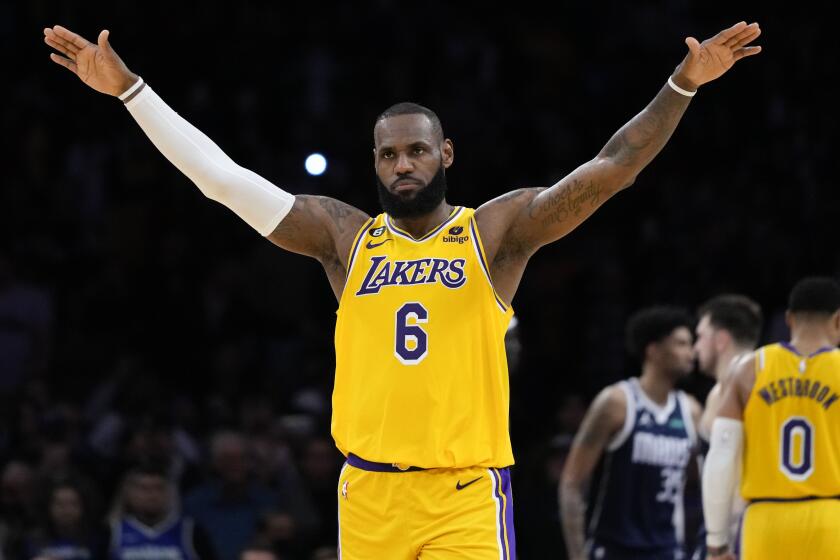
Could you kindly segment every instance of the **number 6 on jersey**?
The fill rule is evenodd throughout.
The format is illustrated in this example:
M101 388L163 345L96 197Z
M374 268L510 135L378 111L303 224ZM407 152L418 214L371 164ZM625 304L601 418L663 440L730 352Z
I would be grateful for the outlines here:
M418 324L428 323L428 311L418 302L407 302L396 311L395 356L403 365L415 365L420 363L426 356L428 352L428 339L427 334Z

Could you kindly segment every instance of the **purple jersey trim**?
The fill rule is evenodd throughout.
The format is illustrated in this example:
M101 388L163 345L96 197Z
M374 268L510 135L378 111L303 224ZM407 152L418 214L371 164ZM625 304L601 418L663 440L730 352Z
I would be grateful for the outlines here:
M790 342L784 341L779 343L783 347L800 357L804 357ZM819 354L832 351L836 349L835 347L825 346L808 355L807 358L813 357Z
M496 292L492 282L492 278L490 274L489 266L486 263L482 248L480 244L478 235L472 219L470 221L470 229L472 233L476 251L479 257L479 261L484 271L493 291L494 297L498 305L499 305L503 312L507 312L507 306L501 299Z
M374 218L370 218L362 227L359 232L358 237L354 245L351 253L348 260L347 267L347 277L348 279L356 255L359 247L361 243L365 236L364 234L371 225L375 220Z
M436 228L422 237L416 239L408 233L401 230L394 225L391 217L387 214L385 220L386 224L391 232L414 242L421 242L430 238L443 229L445 225L449 223L458 216L459 216L463 208L459 206L455 208L448 218Z

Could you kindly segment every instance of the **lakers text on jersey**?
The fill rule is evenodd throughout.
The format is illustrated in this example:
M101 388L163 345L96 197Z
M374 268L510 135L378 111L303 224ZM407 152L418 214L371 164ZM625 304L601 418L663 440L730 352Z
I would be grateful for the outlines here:
M346 455L351 453L366 460L427 468L506 467L513 463L508 431L509 389L503 337L513 312L495 293L472 209L456 207L444 223L418 240L399 228L383 213L370 221L358 232L348 260L348 275L338 310L335 336L336 362L332 432L339 449Z

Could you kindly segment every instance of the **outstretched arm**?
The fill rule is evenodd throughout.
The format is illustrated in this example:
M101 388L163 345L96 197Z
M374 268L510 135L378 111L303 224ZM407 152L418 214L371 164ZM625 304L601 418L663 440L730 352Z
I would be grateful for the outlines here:
M586 493L590 478L600 458L612 437L620 430L624 423L627 403L623 391L617 386L613 385L601 391L590 407L573 442L571 450L564 466L559 492L561 518L568 557L573 560L585 560L585 538Z
M758 24L741 22L700 43L693 36L686 39L689 52L669 79L673 85L665 84L649 105L614 134L594 159L583 164L552 187L514 197L501 197L481 209L490 224L481 230L488 252L493 252L492 243L487 243L496 229L499 233L497 246L500 252L515 252L526 258L540 247L561 238L580 224L611 196L632 184L637 176L660 151L675 129L687 107L694 92L702 85L719 77L727 71L740 59L760 52L760 46L747 46L761 34Z
M350 206L326 197L293 196L255 173L238 165L211 140L174 111L135 74L130 71L110 45L108 30L100 32L97 43L92 43L81 36L61 26L44 29L45 42L62 54L51 54L51 59L74 73L87 85L99 92L120 97L132 115L153 143L173 164L193 181L206 196L227 206L262 235L286 249L316 258L324 264L335 290L342 277L342 271L353 236L368 217L362 212Z

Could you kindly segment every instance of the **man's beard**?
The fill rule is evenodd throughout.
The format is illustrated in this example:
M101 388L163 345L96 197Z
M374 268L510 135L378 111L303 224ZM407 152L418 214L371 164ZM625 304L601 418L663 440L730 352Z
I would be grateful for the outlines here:
M439 169L428 185L419 190L412 198L405 198L400 195L391 193L376 175L376 180L380 204L384 211L393 218L410 218L430 214L444 200L447 187L444 166L440 165Z

